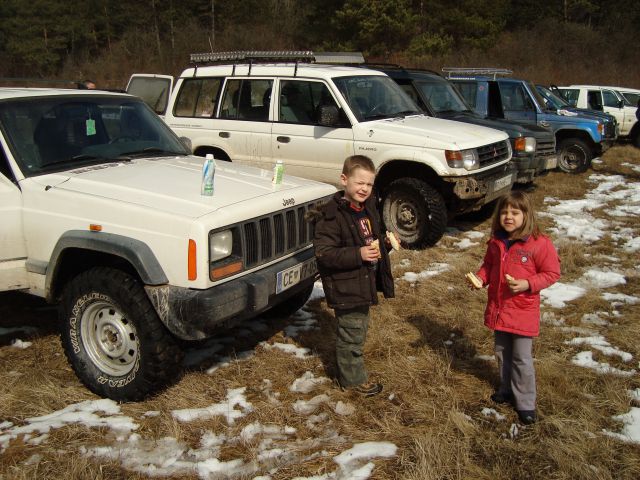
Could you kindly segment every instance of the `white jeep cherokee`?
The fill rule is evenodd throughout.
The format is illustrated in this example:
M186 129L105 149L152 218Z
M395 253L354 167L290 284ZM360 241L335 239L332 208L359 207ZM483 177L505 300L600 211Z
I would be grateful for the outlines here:
M278 160L282 160L288 173L337 184L345 157L355 154L370 156L377 168L376 188L381 200L381 213L387 229L397 231L409 248L433 245L441 238L449 215L477 209L510 189L517 175L510 163L511 149L507 133L489 128L426 116L392 79L378 71L329 63L360 62L362 57L351 58L346 54L314 54L310 52L229 52L191 55L194 66L181 74L171 95L172 77L156 75L133 75L126 90L145 99L178 135L189 138L196 156L212 152L217 159L269 168ZM225 63L213 66L199 66L211 62Z
M266 309L296 310L309 298L316 274L311 229L303 217L308 209L336 191L332 186L286 175L281 185L272 185L270 172L221 162L216 170L213 196L200 195L203 159L192 155L180 140L143 101L129 95L90 90L0 89L0 290L22 290L60 304L62 346L78 377L95 393L118 400L138 400L178 378L182 355L178 340L206 339L222 323L255 317Z

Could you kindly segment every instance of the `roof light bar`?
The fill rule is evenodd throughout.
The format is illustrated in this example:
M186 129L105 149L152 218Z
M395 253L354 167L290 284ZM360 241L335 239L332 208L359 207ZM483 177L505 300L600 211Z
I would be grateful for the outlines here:
M227 52L218 52L196 53L190 55L190 59L191 63L207 63L247 61L277 61L342 64L353 63L359 64L364 62L364 58L361 52L319 52L315 53L311 51L231 51Z
M479 75L486 76L493 76L494 81L498 75L512 75L513 71L509 69L499 68L484 68L462 67L443 67L442 70L445 73L447 78L450 78L460 76Z

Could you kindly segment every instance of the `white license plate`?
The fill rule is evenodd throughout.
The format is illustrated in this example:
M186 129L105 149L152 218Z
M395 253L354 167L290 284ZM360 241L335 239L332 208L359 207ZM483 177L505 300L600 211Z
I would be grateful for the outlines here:
M545 169L548 170L553 169L557 167L557 163L558 159L556 154L546 159Z
M317 271L317 266L315 257L313 258L277 273L276 294L280 293L299 283L303 280L315 275Z
M512 176L510 175L499 179L494 182L494 191L497 191L502 189L512 184Z

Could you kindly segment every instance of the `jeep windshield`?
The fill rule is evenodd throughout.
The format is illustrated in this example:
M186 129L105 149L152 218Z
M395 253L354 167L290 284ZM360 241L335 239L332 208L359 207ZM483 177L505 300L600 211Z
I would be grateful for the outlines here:
M572 108L572 106L566 101L549 89L543 86L537 85L536 88L539 94L544 98L546 106L551 109L556 110L567 108Z
M418 89L422 96L436 114L450 112L469 112L471 111L454 87L446 81L437 79L422 79L418 80L414 80L414 86Z
M25 176L30 176L103 163L129 161L133 158L185 155L190 153L177 137L145 103L135 98L109 95L71 95L44 97L32 97L0 103L0 128L18 165Z
M348 77L339 77L332 79L359 122L388 118L402 117L407 115L422 114L421 110L413 101L391 78L384 76L352 76Z

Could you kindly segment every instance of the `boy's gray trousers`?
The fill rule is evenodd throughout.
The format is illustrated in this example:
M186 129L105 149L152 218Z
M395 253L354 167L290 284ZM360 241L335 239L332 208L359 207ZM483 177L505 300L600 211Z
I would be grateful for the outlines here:
M368 377L364 363L363 351L367 333L369 320L369 306L364 306L346 310L335 309L337 324L336 357L338 380L342 387L349 387L361 384L367 382Z

